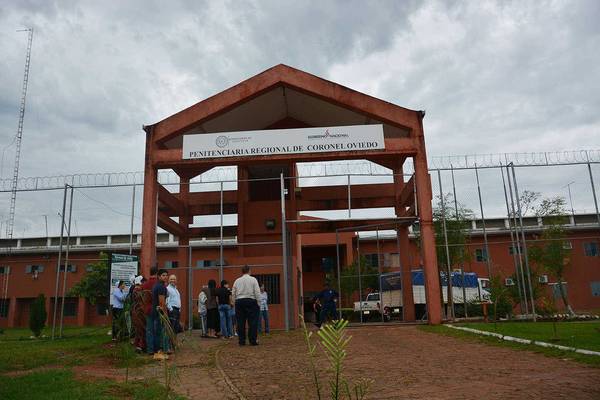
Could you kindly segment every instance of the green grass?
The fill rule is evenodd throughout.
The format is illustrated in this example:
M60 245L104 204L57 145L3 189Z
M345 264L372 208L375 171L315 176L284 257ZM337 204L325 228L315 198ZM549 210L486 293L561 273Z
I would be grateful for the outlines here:
M598 368L600 368L600 357L580 354L570 351L564 351L556 349L551 349L533 345L528 345L505 341L500 339L457 330L449 328L443 325L432 326L428 325L421 325L418 328L426 332L441 334L473 342L482 343L496 346L505 347L521 350L527 350L543 354L550 357L573 360L579 362ZM463 324L472 326L478 324ZM489 324L493 328L493 324Z
M63 338L52 341L50 337L52 332L46 328L43 333L47 337L38 339L30 339L31 333L26 329L6 329L0 336L0 373L10 371L27 370L48 365L70 366L88 364L100 359L107 360L118 366L123 366L128 360L130 368L144 363L148 360L143 356L138 356L131 353L130 349L126 343L122 343L115 347L110 344L111 338L107 333L110 328L68 328L64 330Z
M488 331L495 332L505 335L527 339L541 341L595 351L600 351L600 322L559 322L556 324L557 330L557 339L554 338L553 322L503 322L497 324L496 330L493 323L471 323L459 324L459 326Z
M157 383L153 382L117 383L109 380L79 381L75 379L72 372L66 369L41 371L17 377L2 377L2 383L0 387L0 399L7 400L21 400L25 399L32 400L70 400L83 399L87 400L132 399L138 400L165 398L165 388ZM183 399L174 395L173 399Z

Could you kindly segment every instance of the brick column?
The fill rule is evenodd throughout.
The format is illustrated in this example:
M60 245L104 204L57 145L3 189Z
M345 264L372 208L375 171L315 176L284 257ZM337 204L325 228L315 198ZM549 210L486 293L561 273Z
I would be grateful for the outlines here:
M409 253L410 249L408 230L406 227L402 227L397 230L397 232L400 248L399 260L402 273L402 291L403 301L404 317L405 321L415 321L415 312L412 283L412 277Z
M425 278L425 291L427 306L429 324L441 324L442 318L440 296L439 270L438 270L436 253L431 200L432 202L432 193L430 177L428 171L424 139L422 134L417 138L420 142L420 150L414 157L415 178L417 199L417 207L420 224L421 242L423 262L423 266Z
M177 256L178 265L180 269L176 274L177 278L177 286L181 296L182 307L181 308L181 320L182 324L187 323L188 313L188 288L191 283L189 280L189 268L192 268L189 264L189 236L186 234L179 237ZM193 223L193 217L189 213L189 194L190 190L189 181L189 177L180 177L179 194L179 199L183 204L183 213L179 215L179 224L184 232L188 232L189 224Z
M156 265L156 237L157 215L158 192L157 171L152 164L151 154L153 149L152 140L152 136L151 131L146 134L146 147L144 177L143 207L142 218L142 235L140 257L141 273L148 278L151 266Z

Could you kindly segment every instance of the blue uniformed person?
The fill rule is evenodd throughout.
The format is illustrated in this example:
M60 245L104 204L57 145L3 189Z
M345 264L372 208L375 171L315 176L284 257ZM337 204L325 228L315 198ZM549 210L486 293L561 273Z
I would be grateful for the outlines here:
M325 283L322 291L318 293L315 299L320 301L321 306L320 319L319 323L326 323L329 319L333 320L337 319L336 302L338 297L338 293L330 287L328 283Z

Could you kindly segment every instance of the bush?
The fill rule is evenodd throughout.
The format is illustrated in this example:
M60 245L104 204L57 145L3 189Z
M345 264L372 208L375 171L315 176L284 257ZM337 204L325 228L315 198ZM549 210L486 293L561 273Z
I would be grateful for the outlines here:
M47 316L45 305L45 296L41 293L31 304L29 320L29 327L35 337L39 337L44 327Z
M506 318L511 319L513 309L513 305L508 298L499 298L498 302L496 307L498 316L494 315L494 304L490 304L488 308L489 315L492 319L496 320L500 318Z
M482 305L479 300L474 300L472 301L468 301L467 304L467 308L468 316L471 317L482 317L483 315L483 309ZM462 306L460 308L464 316L464 311Z

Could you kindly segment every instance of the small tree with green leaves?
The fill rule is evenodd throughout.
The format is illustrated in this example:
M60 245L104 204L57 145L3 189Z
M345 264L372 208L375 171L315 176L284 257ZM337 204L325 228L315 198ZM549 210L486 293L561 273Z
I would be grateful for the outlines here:
M46 300L44 295L40 294L37 298L33 300L30 308L29 323L29 327L33 334L36 338L40 336L42 331L44 327L47 316L46 307Z
M110 290L110 285L108 276L109 272L108 254L102 252L98 261L89 265L89 269L81 280L70 289L69 294L70 296L83 297L91 304L95 304L98 298L106 298Z
M379 283L378 276L379 272L377 266L370 263L367 258L361 255L361 256L348 266L341 269L340 274L340 292L346 299L350 299L353 293L361 289L364 291L369 289L379 290ZM337 285L336 281L332 282ZM359 272L359 265L360 267L360 275ZM359 277L360 279L360 286L359 283Z
M462 204L454 201L453 194L444 194L443 201L444 207L442 207L442 198L439 194L437 197L438 201L433 210L433 216L434 230L436 242L436 252L438 263L438 267L441 272L446 273L448 269L452 270L454 266L459 266L470 260L470 254L467 248L467 244L469 239L469 233L471 225L470 220L473 216L473 212ZM450 285L447 286L449 304L452 304L452 296L450 292ZM446 250L446 238L447 236L448 248ZM444 220L446 227L446 231L444 231ZM442 286L441 277L440 279L440 286Z
M330 393L329 399L334 400L346 399L349 400L363 400L366 396L373 380L367 379L359 379L353 382L349 382L343 375L343 363L347 355L347 346L351 339L347 334L346 329L348 321L342 319L324 325L317 333L320 340L320 344L329 362L329 369L334 374L329 383ZM322 388L314 359L316 350L316 346L311 343L312 332L309 333L301 317L301 321L305 336L313 377L313 381L316 392L316 398L320 400L323 398L321 392Z
M505 286L504 281L499 275L494 275L490 280L490 300L493 305L493 313L494 323L495 329L499 313L506 315L510 315L512 312L513 303L510 301L509 288Z
M520 303L523 295L523 289L525 293L525 298L528 303L533 299L536 305L536 313L538 305L543 297L544 288L539 282L539 275L535 268L531 268L530 273L532 288L529 287L529 281L525 274L525 282L521 282L521 276L517 277L517 274L512 274L510 277L514 283L519 282L519 285L516 284L508 287L508 292L511 302L516 305Z
M564 224L568 219L566 216L566 201L562 196L543 199L535 211L537 216L542 218L544 223L545 228L542 235L540 244L533 246L530 251L530 258L536 266L556 278L559 292L566 309L571 315L575 314L569 302L565 288L564 280L565 274L570 265L571 250L569 246L565 246L565 240L567 236Z

